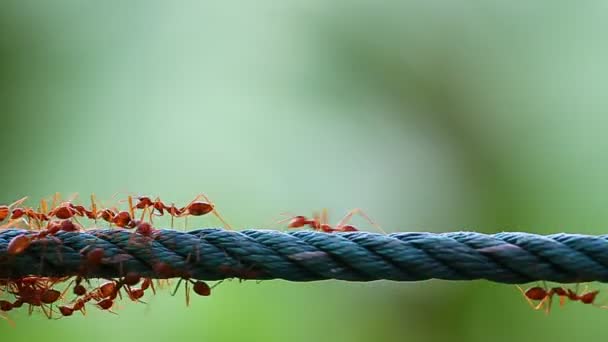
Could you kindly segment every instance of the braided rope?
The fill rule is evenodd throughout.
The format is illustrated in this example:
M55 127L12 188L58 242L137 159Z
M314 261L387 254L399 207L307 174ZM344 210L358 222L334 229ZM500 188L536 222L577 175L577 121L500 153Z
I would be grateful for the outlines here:
M8 229L0 231L0 279L15 278L31 275L53 277L63 277L79 275L91 278L117 278L131 272L150 278L190 277L203 280L217 280L236 277L243 279L282 279L294 281L310 281L328 279L355 281L368 281L382 279L401 281L416 281L429 279L464 280L485 279L496 282L512 284L543 280L565 283L595 281L608 282L608 235L594 236L571 234L557 234L545 236L526 233L512 232L490 235L472 232L436 233L395 233L386 235L363 232L334 233L330 234L311 231L284 232L268 230L231 231L220 229L201 229L185 232L163 229L149 237L121 229L97 229L74 233L60 232L53 236L34 241L22 254L10 255L6 251L10 240L20 234L36 234L32 231ZM104 250L102 261L93 265L87 258L87 252L98 247Z

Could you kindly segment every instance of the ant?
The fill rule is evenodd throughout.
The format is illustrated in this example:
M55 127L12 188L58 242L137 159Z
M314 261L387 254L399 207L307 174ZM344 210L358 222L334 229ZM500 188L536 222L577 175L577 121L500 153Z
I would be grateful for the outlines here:
M21 204L29 197L24 197L6 207L6 205L0 206L0 222L7 218L9 218L8 222L0 227L1 228L5 228L10 227L14 225L19 221L23 222L30 228L32 228L32 223L33 221L37 222L38 227L40 227L43 221L48 221L49 217L43 212L37 212L29 207L22 207ZM43 200L41 200L41 207L45 208L47 203Z
M50 236L59 242L53 235L60 231L71 232L80 231L81 227L70 220L64 220L60 221L49 221L45 229L35 234L30 235L20 234L11 239L7 247L7 253L10 255L17 255L23 253L30 245L33 241L42 239L48 236Z
M7 206L8 205L4 205L0 206L0 222L5 220L12 213L13 207L17 206L23 203L28 197L24 197L20 199Z
M172 204L169 206L162 202L160 198L153 200L148 196L139 196L135 198L139 201L135 206L138 209L154 208L150 213L150 221L152 221L152 215L160 216L164 215L165 210L171 216L172 224L175 217L202 216L212 212L223 224L226 228L231 229L231 227L222 217L217 211L212 201L204 194L199 194L197 197L184 207L179 208ZM200 201L201 197L204 201Z
M74 311L81 311L84 315L85 311L85 304L93 300L97 301L96 305L103 310L112 311L110 310L119 291L117 287L117 282L113 281L109 281L83 295L74 302L71 307L66 305L59 306L60 313L64 316L71 316Z
M311 229L327 233L340 232L347 232L360 231L355 226L348 224L348 223L356 213L364 218L372 225L380 231L384 232L373 220L359 208L351 209L333 228L328 222L328 218L327 209L323 209L321 216L315 213L312 219L307 218L306 216L298 215L287 218L278 222L279 224L288 221L288 228L300 228L308 225Z
M138 203L134 206L138 209L142 209L153 208L150 212L149 217L150 221L152 221L152 215L160 216L164 215L165 205L158 196L154 201L148 196L137 196Z
M129 207L129 211L119 211L115 208L106 208L100 211L99 215L102 219L111 224L115 224L117 227L124 228L134 228L134 208L132 198L131 196L128 197Z
M19 307L23 304L29 304L29 314L31 315L34 307L40 307L43 312L49 319L52 318L52 310L47 312L46 305L51 305L61 298L62 294L51 287L58 282L64 281L66 279L64 278L26 277L11 282L8 292L14 295L18 299L12 304L11 308Z
M600 290L588 291L584 290L582 294L578 294L578 283L575 291L561 287L554 287L548 290L545 282L544 287L535 286L524 291L521 287L517 286L517 287L533 309L538 310L545 308L546 315L550 312L553 296L556 295L560 297L560 306L564 305L567 299L574 301L579 301L585 304L593 304ZM536 305L531 301L541 301ZM608 307L601 306L601 308L606 308Z
M52 203L52 210L48 214L49 217L55 217L62 220L74 218L77 216L84 217L86 209L82 206L77 206L72 203L76 195L72 196L72 198L64 202L60 202L60 193L55 193Z

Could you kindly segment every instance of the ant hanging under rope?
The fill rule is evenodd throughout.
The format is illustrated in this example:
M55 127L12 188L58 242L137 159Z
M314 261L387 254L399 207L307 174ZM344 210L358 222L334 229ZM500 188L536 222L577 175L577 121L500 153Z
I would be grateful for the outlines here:
M553 296L557 295L560 300L560 306L565 305L567 299L574 302L579 301L584 304L590 304L604 309L608 309L606 306L599 306L594 303L596 298L599 293L599 290L587 291L587 287L580 295L578 291L579 284L577 283L576 288L573 292L570 288L556 287L548 288L546 282L543 281L544 287L536 286L528 289L524 291L519 285L517 287L531 307L535 310L540 310L544 308L545 313L549 314L552 304ZM537 305L532 301L540 301Z

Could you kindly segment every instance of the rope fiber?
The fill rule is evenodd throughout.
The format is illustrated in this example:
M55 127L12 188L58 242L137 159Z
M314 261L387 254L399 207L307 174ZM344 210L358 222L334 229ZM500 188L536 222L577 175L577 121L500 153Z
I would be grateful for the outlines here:
M44 277L66 277L78 275L89 278L119 278L132 271L143 277L156 278L182 277L204 280L218 280L230 278L251 279L281 279L293 281L311 281L329 279L353 281L369 281L383 279L399 281L417 281L430 279L461 280L485 279L501 283L516 284L542 280L564 283L596 281L608 282L608 235L594 236L571 234L538 235L518 232L507 232L490 235L472 232L432 233L395 233L386 235L365 232L327 233L308 231L286 232L254 229L238 231L210 228L185 232L166 229L157 230L150 237L122 229L94 229L81 232L60 232L42 239L35 239L24 252L14 255L8 254L7 247L12 238L21 234L35 236L35 231L9 229L0 231L0 279L13 279L32 275ZM103 249L103 258L94 262L88 257L91 250Z

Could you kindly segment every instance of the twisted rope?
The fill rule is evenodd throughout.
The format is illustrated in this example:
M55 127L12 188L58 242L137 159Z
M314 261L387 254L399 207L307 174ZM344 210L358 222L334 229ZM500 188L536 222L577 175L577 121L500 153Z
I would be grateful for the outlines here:
M11 279L31 275L51 277L64 277L78 275L93 278L117 278L131 272L150 278L190 277L203 280L217 280L236 277L243 279L282 279L294 281L310 281L328 279L355 281L368 281L382 279L401 281L416 281L429 279L464 280L485 279L496 282L512 284L543 280L565 283L595 281L608 282L608 235L594 236L571 234L557 234L545 236L516 232L490 235L472 232L436 233L395 233L386 235L363 232L335 233L330 234L311 231L284 232L268 230L231 231L220 229L201 229L185 232L162 229L150 237L120 229L97 229L84 232L61 232L51 237L36 240L21 254L9 255L6 248L11 239L20 234L36 234L32 231L10 229L0 231L0 279ZM104 251L102 260L94 263L86 257L90 251L99 248Z

